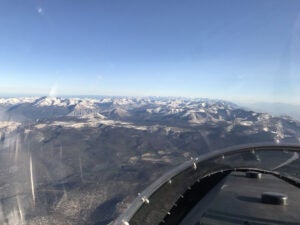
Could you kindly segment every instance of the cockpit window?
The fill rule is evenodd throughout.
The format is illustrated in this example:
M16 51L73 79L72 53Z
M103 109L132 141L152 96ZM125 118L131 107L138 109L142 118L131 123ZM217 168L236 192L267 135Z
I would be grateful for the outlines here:
M245 145L298 146L300 141L300 90L298 86L300 79L300 2L296 0L210 1L205 0L169 1L105 0L99 1L1 0L0 9L0 224L112 224L118 221L126 225L127 220L118 220L131 206L145 189L171 170L205 155L236 146ZM284 167L277 167L277 175L298 178L297 155L282 148L279 158L288 164ZM272 170L281 163L273 164L272 154L258 156L273 165ZM208 168L197 164L203 173ZM233 161L244 162L238 155ZM147 205L147 197L142 203Z

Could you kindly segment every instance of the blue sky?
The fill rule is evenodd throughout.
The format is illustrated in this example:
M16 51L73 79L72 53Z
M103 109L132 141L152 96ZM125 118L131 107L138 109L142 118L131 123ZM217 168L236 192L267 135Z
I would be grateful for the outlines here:
M299 0L235 0L184 0L180 1L172 0L88 0L0 0L0 94L5 95L19 94L60 95L153 95L219 98L235 101L255 101L300 102L300 5Z

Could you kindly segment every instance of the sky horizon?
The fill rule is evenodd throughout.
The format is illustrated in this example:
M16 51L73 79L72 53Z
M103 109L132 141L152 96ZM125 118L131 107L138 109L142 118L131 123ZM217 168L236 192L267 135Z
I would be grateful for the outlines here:
M240 1L236 0L222 1L191 1L139 1L135 0L123 1L94 0L90 1L28 0L1 0L0 5L0 95L47 95L52 96L75 95L163 96L176 96L220 99L243 102L279 102L296 104L300 103L300 90L297 86L300 82L300 2L295 0Z

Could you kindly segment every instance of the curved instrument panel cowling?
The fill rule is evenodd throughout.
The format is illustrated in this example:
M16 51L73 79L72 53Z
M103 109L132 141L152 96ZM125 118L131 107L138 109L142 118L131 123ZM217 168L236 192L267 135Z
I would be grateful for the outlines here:
M147 224L152 225L165 224L169 224L182 220L189 210L191 210L201 196L207 194L207 192L221 181L225 176L234 171L253 171L271 174L296 186L299 186L300 180L300 161L298 153L300 152L300 145L282 145L265 143L265 144L235 146L230 148L223 149L205 154L184 163L170 171L151 185L136 198L128 210L115 221L114 225L132 225ZM197 189L197 197L191 193ZM170 220L172 213L177 219ZM190 200L181 200L190 195ZM176 217L173 213L176 212Z

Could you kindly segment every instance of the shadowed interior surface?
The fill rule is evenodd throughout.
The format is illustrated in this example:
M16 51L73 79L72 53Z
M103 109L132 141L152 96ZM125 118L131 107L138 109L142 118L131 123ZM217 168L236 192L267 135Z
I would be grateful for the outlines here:
M243 172L233 172L225 178L225 180L221 187L217 191L213 189L210 191L215 193L212 197L211 194L206 201L200 201L179 225L198 224L228 225L239 224L271 224L294 225L299 224L300 217L298 211L300 204L299 188L289 184L282 180L269 174L263 174L262 178L260 179L247 178ZM265 204L261 202L261 194L267 191L271 191L288 194L288 205L281 205ZM202 204L205 203L210 202L207 204Z
M217 201L221 200L225 203L220 205L230 210L224 213L230 213L231 203L237 202L236 208L247 206L255 208L262 191L292 192L295 196L298 191L299 181L299 169L300 165L298 156L299 146L277 145L261 145L259 146L245 146L222 150L197 158L185 163L171 171L149 187L141 195L149 200L148 204L137 198L125 214L121 216L115 224L123 224L128 221L130 225L135 224L179 224L188 214L193 207L181 202L190 202L182 199L186 197L193 199L189 194L197 182L203 183L205 180L209 180L211 189L210 191L205 193L204 197L199 199L199 205L208 196L210 192L214 192L212 197ZM199 215L203 215L205 220L218 224L224 224L223 222L217 223L217 219L223 219L231 225L242 222L236 218L230 218L215 213L220 211L220 207L206 212L207 206L198 215L196 223L200 221ZM246 171L255 171L265 173L258 186L248 182L258 182L245 176ZM272 218L270 213L266 213L264 217L257 217L263 219L253 224L266 224L267 218ZM233 188L229 194L221 189L229 185ZM293 224L293 220L278 220L281 224ZM224 174L217 179L206 179L207 177L214 176L218 174ZM236 197L234 188L238 194L241 188L245 193L241 193ZM173 211L176 218L177 219L171 219ZM229 176L223 179L228 173L232 173ZM246 192L251 194L249 196L245 195ZM296 198L294 204L298 204ZM253 219L249 214L249 220ZM260 207L267 207L264 204ZM247 224L247 217L244 222ZM234 171L244 171L240 173ZM220 186L223 182L225 186ZM215 212L212 216L210 212ZM243 212L247 212L246 208ZM204 194L199 192L199 195Z

